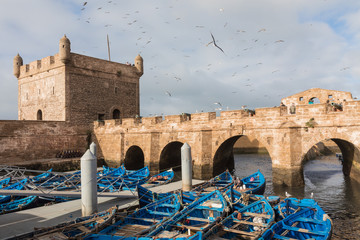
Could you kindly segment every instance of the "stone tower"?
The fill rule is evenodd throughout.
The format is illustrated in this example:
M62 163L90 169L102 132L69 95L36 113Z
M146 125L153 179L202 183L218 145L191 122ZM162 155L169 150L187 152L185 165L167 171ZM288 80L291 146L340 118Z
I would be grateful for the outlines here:
M14 74L18 79L18 116L19 120L67 121L75 125L82 125L91 123L96 120L117 119L132 117L140 114L139 97L139 80L143 73L143 60L140 55L136 56L134 65L118 63L82 55L71 52L70 40L64 35L59 42L59 53L24 65L21 57L18 54L14 59Z
M135 66L137 69L140 76L143 75L143 58L139 55L137 55L135 59Z
M23 64L23 60L19 54L18 54L14 57L13 64L13 74L18 78L20 74L20 68Z
M69 39L68 39L65 34L60 40L59 43L59 54L61 62L65 64L69 62L70 60L71 49L70 44L71 44Z

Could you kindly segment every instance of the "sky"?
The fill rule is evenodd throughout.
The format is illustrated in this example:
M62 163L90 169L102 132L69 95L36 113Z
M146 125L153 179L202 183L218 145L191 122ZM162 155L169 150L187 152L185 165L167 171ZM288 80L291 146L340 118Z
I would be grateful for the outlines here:
M250 109L279 106L281 98L312 88L321 88L351 92L355 98L360 96L360 1L356 0L176 0L139 0L135 1L111 0L90 0L86 1L68 0L1 0L0 15L0 119L17 119L17 80L13 73L13 58L19 53L25 64L57 53L60 38L65 34L71 40L71 52L108 60L107 34L110 40L111 60L120 63L133 62L138 53L144 58L144 74L140 79L140 112L142 117L188 113L236 110L244 106Z

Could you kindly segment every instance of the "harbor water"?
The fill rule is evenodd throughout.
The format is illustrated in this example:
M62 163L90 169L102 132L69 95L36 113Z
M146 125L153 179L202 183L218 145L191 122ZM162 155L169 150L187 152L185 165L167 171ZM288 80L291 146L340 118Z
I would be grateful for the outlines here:
M333 239L360 239L360 184L343 175L341 162L337 159L335 155L318 157L317 159L308 161L304 166L304 174L305 186L301 187L296 187L274 186L272 183L272 169L270 156L266 154L234 154L236 175L240 177L244 177L254 172L258 169L263 173L266 179L266 188L265 195L276 195L285 198L286 192L297 198L314 198L324 210L334 221Z

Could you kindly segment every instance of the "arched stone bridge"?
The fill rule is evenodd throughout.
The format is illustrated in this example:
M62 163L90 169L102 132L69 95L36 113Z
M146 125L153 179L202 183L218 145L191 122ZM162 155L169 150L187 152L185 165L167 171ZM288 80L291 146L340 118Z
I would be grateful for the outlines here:
M161 117L131 118L120 120L109 120L102 122L95 122L94 131L101 154L107 162L118 164L125 162L128 167L133 168L148 165L153 173L170 167L181 165L180 149L183 143L187 142L191 147L192 151L194 177L207 179L228 168L234 168L233 147L234 143L242 136L246 135L257 139L268 151L272 161L273 177L274 183L292 186L303 184L303 165L304 157L311 147L324 140L333 140L340 148L344 157L343 168L344 173L360 181L360 155L359 151L360 143L360 101L345 101L343 105L343 111L334 111L328 104L296 105L296 114L290 114L287 106L256 109L256 115L250 116L245 110L224 111L217 117L215 112L176 115Z

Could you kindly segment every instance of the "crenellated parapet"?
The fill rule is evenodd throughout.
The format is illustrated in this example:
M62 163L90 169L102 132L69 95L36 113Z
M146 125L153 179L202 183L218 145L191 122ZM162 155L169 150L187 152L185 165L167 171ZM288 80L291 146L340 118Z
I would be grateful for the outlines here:
M34 75L49 71L51 69L52 69L63 66L64 64L60 61L58 53L54 56L50 56L40 59L42 60L38 60L28 63L30 64L21 65L19 69L19 73L17 76L18 79L26 78L27 77L31 77Z
M125 128L140 128L144 131L151 130L159 128L182 125L186 127L198 126L202 124L206 125L211 124L221 126L222 122L230 122L241 125L247 123L251 123L251 127L258 123L264 126L274 126L287 121L297 121L301 126L311 118L323 119L332 118L332 116L336 116L341 117L350 113L356 118L360 117L360 101L350 101L343 103L343 111L334 111L330 104L297 105L295 114L290 114L288 107L284 106L280 107L260 108L255 109L255 115L251 116L246 110L233 110L221 112L220 116L216 116L216 112L208 112L198 113L161 116L135 118L123 118L121 121L117 120L106 120L102 123L94 122L95 127L100 127L119 126Z

